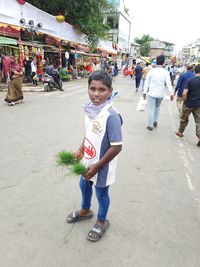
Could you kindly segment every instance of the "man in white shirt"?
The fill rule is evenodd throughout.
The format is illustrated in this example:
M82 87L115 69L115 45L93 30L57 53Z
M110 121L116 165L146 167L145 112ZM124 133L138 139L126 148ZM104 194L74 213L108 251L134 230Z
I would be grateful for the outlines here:
M149 123L147 127L148 130L152 131L153 127L157 127L158 118L160 110L160 105L165 95L165 87L167 86L168 89L170 93L170 97L172 101L174 92L171 82L169 72L164 68L165 56L161 55L157 57L156 62L156 67L151 69L148 73L145 81L143 95L144 99L146 99L146 94L148 91L148 119Z

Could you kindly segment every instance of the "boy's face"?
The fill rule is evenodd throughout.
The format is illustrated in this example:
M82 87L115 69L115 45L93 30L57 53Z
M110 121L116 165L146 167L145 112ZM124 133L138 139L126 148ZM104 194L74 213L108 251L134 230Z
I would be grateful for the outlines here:
M101 80L97 81L98 80L92 80L88 88L88 91L89 97L92 103L96 105L100 105L105 102L112 93L112 88L108 88L107 86L103 84Z

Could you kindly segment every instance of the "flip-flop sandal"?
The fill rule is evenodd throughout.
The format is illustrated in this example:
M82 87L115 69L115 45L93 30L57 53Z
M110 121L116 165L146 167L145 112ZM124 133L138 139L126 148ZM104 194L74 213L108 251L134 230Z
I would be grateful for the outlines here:
M89 232L87 236L87 239L93 242L99 241L103 236L105 232L108 228L110 224L110 223L107 219L104 224L103 228L101 227L97 224L95 224Z
M78 210L73 212L67 216L66 221L68 223L74 223L85 220L92 218L94 214L93 211L89 211L91 212L87 215L85 216L80 216L79 212Z
M183 133L179 132L181 131L176 131L175 134L180 137L183 137L184 136Z

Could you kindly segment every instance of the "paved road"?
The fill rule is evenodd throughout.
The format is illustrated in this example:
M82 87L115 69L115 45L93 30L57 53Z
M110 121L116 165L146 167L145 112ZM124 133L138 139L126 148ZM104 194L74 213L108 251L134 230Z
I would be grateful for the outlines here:
M25 93L25 102L9 108L3 101L6 92L0 92L0 151L1 155L0 166L0 267L75 267L79 266L88 267L123 267L127 266L136 267L200 267L200 213L199 148L195 146L194 124L192 119L185 133L185 137L181 140L173 134L178 124L178 118L175 102L163 101L159 125L153 132L146 131L147 112L137 112L136 107L140 94L136 93L132 82L129 78L119 77L113 87L120 92L115 101L115 105L124 118L123 131L124 140L123 149L119 157L118 166L118 176L116 184L111 187L111 207L109 213L111 224L110 228L101 241L97 243L91 243L86 240L86 235L96 218L73 225L66 224L64 219L68 213L79 207L80 199L77 177L72 177L64 170L58 169L55 165L55 154L62 149L75 150L83 139L83 117L82 104L88 101L87 94L87 79L65 83L65 92L37 93ZM93 209L96 213L97 202L94 196Z

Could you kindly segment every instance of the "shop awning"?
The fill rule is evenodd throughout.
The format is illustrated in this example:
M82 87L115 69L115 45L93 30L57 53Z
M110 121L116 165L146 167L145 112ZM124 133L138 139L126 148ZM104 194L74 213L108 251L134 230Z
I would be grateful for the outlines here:
M15 39L9 38L2 36L0 36L0 45L4 45L2 44L9 45L17 45L17 40Z

